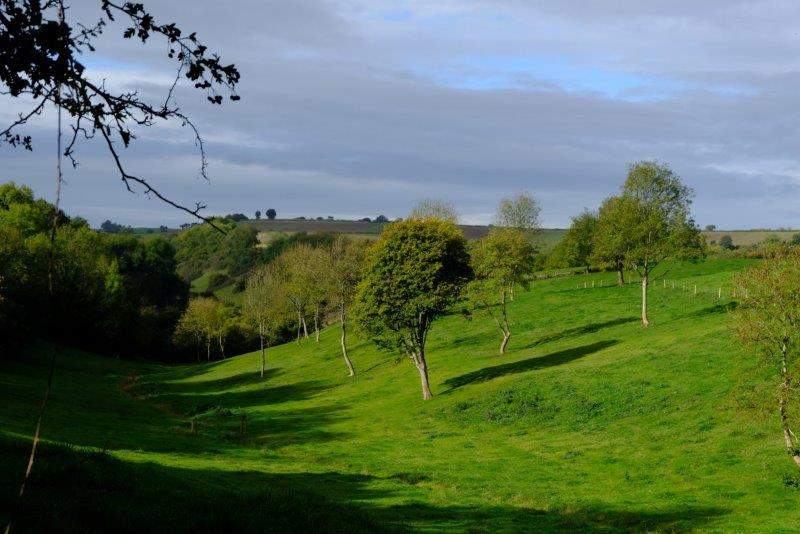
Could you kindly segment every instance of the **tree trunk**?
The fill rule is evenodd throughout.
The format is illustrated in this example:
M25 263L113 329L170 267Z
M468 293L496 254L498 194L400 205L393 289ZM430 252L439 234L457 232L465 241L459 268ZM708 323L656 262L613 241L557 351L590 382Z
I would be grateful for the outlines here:
M265 358L264 337L262 332L259 336L260 342L260 352L261 356L260 367L260 377L263 378L265 373Z
M342 307L340 312L341 318L341 344L342 352L348 371L348 376L352 378L355 374L354 366L348 355L347 351L346 338L346 317L344 307Z
M221 333L218 337L218 342L220 349L221 354L221 358L224 359L225 357L224 349L223 336Z
M508 322L506 301L505 296L505 290L501 290L501 297L500 301L502 321L500 325L503 333L503 339L501 343L499 351L501 355L505 354L505 351L509 341L511 334Z
M646 270L642 277L642 320L644 328L647 327L651 324L648 318L648 294L649 278L649 274Z
M432 399L432 394L430 388L427 369L427 365L424 354L424 349L420 349L419 353L414 358L416 366L420 374L423 397L424 400Z
M298 343L299 344L301 336L301 333L303 322L302 314L298 311L298 323L297 332L296 343Z
M307 339L309 338L306 321L305 322L305 317L301 317L302 326L303 330L304 338Z
M511 336L510 332L506 330L503 335L503 339L500 346L500 353L501 355L505 354L505 351Z
M206 340L207 356L207 361L210 361L210 354L211 338L209 337L208 336Z
M616 268L617 270L617 282L619 286L623 286L625 284L624 271L624 270L622 262L617 262Z
M320 330L319 327L319 313L320 315L319 307L315 308L314 319L315 339L316 343L319 343Z
M797 449L796 438L789 426L789 420L787 410L787 405L790 387L791 389L790 379L787 372L786 361L787 347L785 343L782 344L782 365L781 372L783 379L779 396L779 411L781 423L786 445L787 451L797 466L800 467L800 454Z

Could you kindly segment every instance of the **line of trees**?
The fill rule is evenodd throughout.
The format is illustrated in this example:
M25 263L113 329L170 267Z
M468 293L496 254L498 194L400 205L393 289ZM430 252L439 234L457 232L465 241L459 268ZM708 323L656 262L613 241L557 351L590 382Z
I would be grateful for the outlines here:
M694 193L666 163L655 161L642 161L630 165L619 195L607 198L595 214L586 210L574 218L563 240L556 248L550 258L550 266L595 266L616 270L619 285L625 284L625 269L637 272L642 282L641 312L642 324L646 327L651 323L648 311L648 292L654 271L666 258L698 259L706 255L705 241L690 213Z

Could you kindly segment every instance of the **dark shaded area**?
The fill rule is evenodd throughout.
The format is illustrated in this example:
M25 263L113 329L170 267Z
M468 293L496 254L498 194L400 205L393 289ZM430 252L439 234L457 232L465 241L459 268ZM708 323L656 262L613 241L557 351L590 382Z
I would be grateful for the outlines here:
M597 332L603 329L629 323L637 322L641 320L636 317L621 317L615 319L581 326L568 329L552 334L543 337L522 348L532 348L544 344L568 338Z
M265 370L265 376L261 378L260 373L256 368L252 373L243 373L222 378L210 380L187 382L167 382L166 385L171 392L185 392L196 393L213 392L255 385L260 383L264 383L284 373L280 368L270 368ZM184 377L200 374L204 374L207 370L199 368L199 366L190 373L186 373Z
M605 340L582 346L514 362L488 367L449 379L444 382L452 390L472 383L488 381L502 376L530 371L564 364L612 346L617 343L617 340Z
M15 508L13 477L4 477L0 492L0 520L5 522L14 510L16 532L332 532L455 531L571 531L594 532L643 531L683 531L694 530L727 513L726 509L696 507L662 510L615 510L599 505L563 512L493 505L436 506L421 502L380 506L380 499L394 496L394 490L369 487L378 478L368 475L335 473L269 473L168 467L159 464L125 462L103 453L44 445L27 493L19 508ZM0 438L0 465L3 473L14 474L22 471L27 443ZM397 485L424 483L424 479L397 480ZM392 476L390 480L407 477Z
M735 310L738 306L737 302L733 301L726 303L722 303L706 307L688 314L680 316L675 319L694 318L705 317L711 315L725 313Z

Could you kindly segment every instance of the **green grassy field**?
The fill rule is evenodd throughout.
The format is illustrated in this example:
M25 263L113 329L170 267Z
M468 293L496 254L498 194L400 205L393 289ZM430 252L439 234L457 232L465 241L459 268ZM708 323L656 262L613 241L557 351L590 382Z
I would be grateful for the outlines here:
M349 380L339 353L337 329L326 329L318 346L311 340L269 349L267 378L259 379L257 353L195 366L144 365L61 350L44 432L46 444L17 519L28 530L177 530L378 531L382 530L459 531L666 531L791 532L800 529L798 477L784 451L776 420L742 409L753 360L736 344L731 327L730 275L748 264L741 259L672 266L666 289L658 279L651 290L651 329L642 329L638 320L640 286L613 287L613 272L535 282L530 292L519 292L511 306L514 333L508 355L497 356L499 336L485 317L450 316L435 324L427 348L434 399L423 403L415 368L360 341L351 350L359 375ZM24 464L43 382L47 347L39 346L5 364L0 379L1 515L7 518ZM198 436L188 432L191 418L198 420Z

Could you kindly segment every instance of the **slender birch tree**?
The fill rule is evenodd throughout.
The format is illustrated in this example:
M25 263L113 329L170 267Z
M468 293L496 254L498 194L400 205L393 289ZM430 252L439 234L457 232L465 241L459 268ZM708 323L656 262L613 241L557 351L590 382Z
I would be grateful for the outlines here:
M280 329L285 323L288 312L286 305L287 301L283 281L274 264L267 264L257 267L247 278L244 295L244 311L246 316L254 326L259 338L260 352L260 376L264 378L266 365L266 350L272 342L274 342Z
M309 337L306 319L308 308L311 303L313 289L318 282L314 277L314 272L310 267L310 261L314 254L313 249L309 244L303 243L286 250L276 261L276 268L283 281L284 293L296 314L298 322L296 340L299 344L301 333L306 339Z
M645 327L650 325L648 313L648 289L653 270L664 260L670 257L685 259L702 257L705 253L705 243L696 224L690 216L690 207L694 192L687 187L667 164L654 161L644 161L630 165L627 177L622 189L622 195L617 215L620 228L624 228L625 262L640 275L642 282L642 322Z
M364 247L358 243L338 236L333 242L329 250L327 293L327 300L337 311L341 328L341 350L350 377L355 376L355 367L348 354L347 345L348 312L354 300L358 284L362 276L362 267L364 256Z
M502 333L502 339L499 350L500 354L504 354L511 336L507 301L515 285L519 285L526 291L529 287L529 278L534 269L536 249L526 238L522 230L515 228L499 228L491 231L488 235L473 246L471 252L471 263L476 278L469 284L468 294L475 308L485 310L495 322Z

